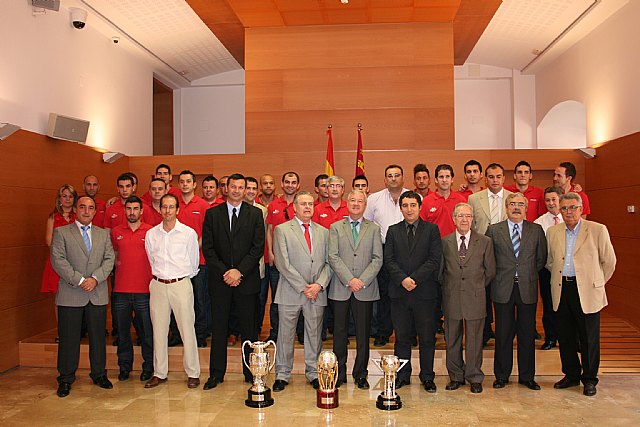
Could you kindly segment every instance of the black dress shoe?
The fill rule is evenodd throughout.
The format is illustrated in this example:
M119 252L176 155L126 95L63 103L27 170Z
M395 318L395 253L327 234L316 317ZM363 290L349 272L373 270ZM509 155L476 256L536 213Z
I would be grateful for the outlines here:
M423 382L423 386L425 390L426 391L430 393L435 393L437 389L437 388L433 380L427 380Z
M395 389L399 389L406 385L410 385L410 380L408 379L396 379Z
M269 340L276 342L277 344L277 335L269 335L265 342L271 341Z
M94 379L93 378L93 383L104 389L112 389L113 385L109 380L106 375L103 375Z
M130 372L125 370L121 370L118 376L118 380L121 381L125 381L129 379L130 373Z
M363 377L362 378L358 378L355 382L358 388L361 389L369 389L370 387L369 382L368 384L367 378Z
M140 375L140 381L147 381L152 378L153 373L150 371L145 371L143 370Z
M537 330L536 330L534 334L535 341L536 340L540 340L542 338L540 334L539 334Z
M440 335L444 335L444 329L443 325L441 325L437 327L436 333Z
M176 338L172 337L168 342L168 347L173 347L184 344L180 338Z
M299 335L298 334L297 339L299 343L299 344L304 345L304 337L303 335Z
M448 391L456 390L466 383L463 382L465 381L459 382L461 381L456 381L452 380L445 386L445 390L450 390Z
M310 384L315 390L319 389L319 380L316 378L310 382Z
M496 379L493 384L493 388L498 389L506 387L507 383L508 385L508 380Z
M483 389L482 384L480 383L471 383L470 390L471 388L471 393L482 393Z
M284 380L280 380L276 379L272 387L272 388L274 392L279 392L285 389L285 388L288 384L288 382Z
M555 340L551 341L547 340L542 344L541 349L542 350L549 350L552 348L556 347L557 343Z
M68 396L70 392L71 386L71 384L66 382L61 382L58 387L57 390L56 394L60 397L62 398Z
M527 381L519 381L519 384L523 385L532 390L536 391L541 389L541 388L538 383L534 380L531 380Z
M223 379L216 377L210 377L204 385L203 390L209 390L215 388L219 384L223 383Z
M579 386L581 381L577 380L573 380L565 376L559 381L554 384L554 388L557 389L564 389L572 387Z
M199 339L201 340L197 340L197 347L202 348L206 348L207 346L207 344L206 339Z
M596 395L596 385L592 383L588 383L584 385L584 387L583 394L586 396L592 396Z
M380 347L384 346L389 342L388 338L384 337L377 337L376 339L375 337L374 344L372 344L376 347Z
M340 379L336 381L336 385L335 386L336 388L340 388L341 385L346 383L346 380Z

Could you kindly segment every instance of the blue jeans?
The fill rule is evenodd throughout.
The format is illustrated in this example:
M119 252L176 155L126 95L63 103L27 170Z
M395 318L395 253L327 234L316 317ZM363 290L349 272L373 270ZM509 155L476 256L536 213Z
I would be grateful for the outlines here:
M207 336L211 333L212 327L211 302L208 285L208 269L206 265L200 265L198 274L191 279L194 297L195 323L195 329L197 340L205 340Z
M142 367L143 371L153 372L153 335L149 303L150 297L150 293L132 293L112 292L112 311L118 332L118 346L117 353L120 370L129 371L133 370L133 345L131 337L132 313L133 311L141 326L140 336L142 343L141 349L143 360Z

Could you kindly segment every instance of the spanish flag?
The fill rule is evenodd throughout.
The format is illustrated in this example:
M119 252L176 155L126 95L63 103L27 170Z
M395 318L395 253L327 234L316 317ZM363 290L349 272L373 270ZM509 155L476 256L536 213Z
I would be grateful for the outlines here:
M325 166L325 173L329 176L333 176L334 174L335 167L333 151L332 130L330 125L327 131L328 138L326 159Z
M358 138L357 147L356 163L355 170L355 175L353 176L365 175L364 164L363 148L361 132L362 130L359 125L357 133Z

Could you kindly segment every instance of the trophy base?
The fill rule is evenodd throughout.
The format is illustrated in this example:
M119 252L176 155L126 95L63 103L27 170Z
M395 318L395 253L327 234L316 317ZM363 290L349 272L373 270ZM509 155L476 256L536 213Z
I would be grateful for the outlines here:
M256 408L261 408L268 407L274 404L274 400L271 396L271 390L267 388L264 392L256 392L249 389L248 392L248 397L245 401L245 405L249 407Z
M325 390L317 389L317 407L323 409L333 409L339 406L339 389L331 390Z
M377 399L376 406L378 409L385 410L397 410L402 407L402 403L399 395L394 398L386 398L381 395L379 395Z

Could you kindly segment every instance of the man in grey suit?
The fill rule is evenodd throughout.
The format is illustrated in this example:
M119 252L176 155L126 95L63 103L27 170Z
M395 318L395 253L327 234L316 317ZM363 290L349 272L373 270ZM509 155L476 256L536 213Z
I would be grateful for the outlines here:
M369 355L369 339L374 301L379 299L377 276L383 262L383 256L380 229L378 225L363 218L366 205L366 193L361 190L353 190L347 197L348 217L331 225L329 240L329 262L334 273L328 295L333 304L334 320L333 350L338 359L338 375L337 387L346 382L346 368L349 309L351 309L355 320L357 350L352 375L359 389L369 389L369 384L367 380Z
M303 191L295 195L293 204L295 215L293 219L274 228L274 254L280 275L274 302L278 304L279 323L278 342L278 350L276 358L276 379L273 386L274 391L283 391L290 379L293 363L295 329L301 311L304 317L304 342L305 376L316 390L319 386L316 368L317 359L322 348L321 333L324 309L327 304L327 290L332 274L327 257L329 230L311 221L314 208L314 199L311 193Z
M491 163L486 167L485 174L485 182L488 187L469 196L468 203L472 207L474 217L473 219L472 230L480 234L484 235L489 225L495 224L506 219L505 199L511 192L503 188L505 178L503 166L497 163ZM486 315L483 336L483 345L486 345L489 340L495 336L491 326L494 320L493 313L493 309L490 298L491 288L490 284L486 296L486 305L487 317Z
M535 382L535 338L536 306L538 298L538 273L547 261L547 243L542 226L525 220L528 201L522 193L514 193L506 196L505 203L508 220L489 226L486 235L492 239L493 243L497 268L496 275L491 284L491 298L494 303L496 318L496 341L494 363L494 373L496 377L493 388L503 388L508 384L513 364L513 339L517 336L518 373L519 383L533 390L539 390L540 386Z
M62 398L70 394L71 385L74 381L79 359L82 322L83 314L86 319L89 337L90 375L94 383L102 388L111 389L112 385L106 375L106 345L105 341L106 319L106 309L108 302L107 278L113 268L115 256L108 231L91 225L96 212L95 202L92 198L85 196L78 199L75 207L76 219L75 223L55 229L51 249L51 264L60 277L58 292L55 300L58 310L58 327L59 339L57 367L59 373L57 395Z
M443 276L443 304L445 319L446 364L450 379L445 390L456 390L467 381L471 382L471 393L481 393L484 374L481 369L482 363L482 332L486 315L485 302L485 288L495 276L496 268L492 239L471 230L473 212L471 206L466 203L459 203L454 208L453 215L456 231L443 238L444 271ZM462 340L465 334L465 361L462 356Z

